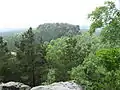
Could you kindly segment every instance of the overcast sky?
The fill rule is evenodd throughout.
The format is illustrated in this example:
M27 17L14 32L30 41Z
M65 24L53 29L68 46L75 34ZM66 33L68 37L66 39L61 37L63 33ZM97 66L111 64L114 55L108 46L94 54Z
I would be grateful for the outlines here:
M0 0L0 28L27 28L31 26L35 28L36 27L40 24L44 23L48 23L59 22L75 24L80 25L88 25L89 23L87 20L87 14L94 10L96 6L98 6L103 5L103 4L105 0Z

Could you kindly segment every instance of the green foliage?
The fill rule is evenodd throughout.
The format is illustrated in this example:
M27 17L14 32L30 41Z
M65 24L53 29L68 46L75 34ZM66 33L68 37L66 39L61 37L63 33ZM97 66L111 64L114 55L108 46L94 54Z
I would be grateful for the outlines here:
M119 31L120 21L119 23L120 17L120 12L117 8L116 10L115 3L107 1L109 2L105 2L105 5L100 7L97 7L89 16L89 17L92 21L92 23L89 31L90 33L91 34L97 30L95 29L100 29L102 30L98 42L93 43L92 46L89 45L89 48L91 47L91 49L88 49L86 50L90 50L90 54L89 52L86 58L85 56L83 63L78 66L73 68L71 72L71 79L73 79L78 83L82 85L87 89L85 90L119 90L120 80L120 51L119 47L120 43L119 42L120 38ZM91 38L93 36L92 34ZM82 40L84 40L83 38ZM93 38L92 39L93 41Z
M21 81L22 81L28 84L33 86L38 85L35 83L41 83L40 76L41 73L37 71L41 71L42 73L42 67L44 66L45 62L44 55L45 57L45 50L43 44L44 43L37 44L35 43L34 34L32 31L32 28L29 29L29 30L22 35L22 38L20 42L16 42L17 51L17 55L16 58L19 62L19 69L21 73Z
M85 85L86 89L89 90L99 90L97 89L106 90L116 90L120 89L119 86L120 80L120 76L119 78L120 73L119 68L120 70L120 64L119 60L120 50L118 49L104 49L102 50L98 51L97 50L96 55L95 55L91 53L85 60L82 65L77 66L79 67L73 68L73 69L71 73L71 78L75 80L82 85Z
M108 24L110 24L113 19L117 17L116 15L118 15L118 10L116 8L114 3L109 1L105 2L105 5L100 7L97 7L92 13L88 15L88 17L93 23L91 25L90 29L91 33L95 32L95 29L99 28L104 27Z
M64 54L67 54L64 49L64 47L65 49L67 45L65 41L68 39L67 37L65 38L60 38L56 40L52 40L49 45L48 44L46 58L49 63L50 63L50 67L59 69L57 71L57 75L58 73L57 78L58 76L57 80L58 81L63 80L63 81L67 79L68 75L67 77L66 73L67 75L66 71L68 70L64 69L67 67L65 67L67 63L68 66L69 62L68 64L69 60L66 58L70 57ZM64 74L64 78L63 76Z
M3 39L3 37L0 37L0 63L1 61L0 66L0 72L1 70L0 76L0 80L3 81L5 77L6 73L4 72L7 71L7 66L4 65L7 65L7 60L5 59L8 59L8 53L7 44ZM4 70L3 71L3 69L4 69Z
M119 34L120 30L119 32L120 24L120 12L115 6L114 2L107 1L104 6L98 7L90 14L89 13L89 18L90 18L92 22L89 32L90 30L91 35L94 31L95 33L95 30L99 28L102 29L101 34L101 38L104 43L108 42L109 43L114 45L119 44L120 38L119 40L120 36L120 32Z
M23 33L18 33L20 34L16 34L9 36L4 36L4 39L7 41L8 45L8 49L12 51L16 51L15 45L15 41L20 41L21 39L21 34Z
M99 40L94 36L90 36L90 34L88 33L84 33L86 34L76 36L74 37L67 37L61 38L54 40L53 40L48 44L46 58L49 63L50 63L50 67L58 69L57 70L57 74L59 74L55 77L59 77L55 80L59 81L63 81L70 80L69 71L71 71L72 68L77 66L83 62L85 57L87 57L91 51L91 49L94 53L96 49L95 46L95 45L98 46Z
M2 36L1 38L0 36L0 53L1 57L4 55L8 52L7 44L8 43L4 41Z
M82 58L83 56L83 60L87 55L89 55L90 52L94 52L98 49L101 48L101 44L100 46L101 43L100 38L95 35L92 35L92 36L87 32L88 33L84 33L81 35L75 36L76 40L77 38L77 43L76 47L78 50L80 56L78 56Z
M46 84L50 84L54 82L55 82L56 78L55 76L57 75L55 75L56 73L55 74L56 70L54 69L49 69L48 75L47 76L47 80Z
M15 77L14 76L16 71L15 64L16 64L14 60L14 55L13 57L8 49L7 44L7 42L2 38L4 37L0 37L0 82L5 82L10 80L14 80L17 78Z
M102 51L102 49L96 52L96 54L99 58L100 57L102 65L103 63L104 65L109 71L118 69L120 63L119 58L120 60L120 54L119 56L120 52L120 49L115 49L109 48L111 49L103 49Z

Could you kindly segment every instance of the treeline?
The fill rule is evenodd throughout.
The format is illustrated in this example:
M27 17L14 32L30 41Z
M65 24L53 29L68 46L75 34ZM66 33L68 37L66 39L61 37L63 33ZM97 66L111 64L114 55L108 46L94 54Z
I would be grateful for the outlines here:
M45 38L41 35L42 36L39 36L40 34L31 28L25 32L20 34L19 33L17 37L11 40L11 43L10 40L8 45L6 40L2 37L0 38L1 40L0 45L1 51L0 56L1 54L0 61L1 61L0 68L0 82L16 81L21 82L22 82L31 86L34 86L42 84L48 84L54 81L59 81L64 79L58 79L52 80L49 74L53 73L54 72L52 62L50 63L48 59L47 61L47 49L49 45L49 40L42 40ZM61 36L59 36L60 33L58 33L57 30L55 30L51 31L51 28L49 29L51 32L48 31L47 33L45 29L42 31L45 31L47 34L43 34L47 37L48 32L49 32L49 34L56 32L57 32L56 34L52 37L48 36L49 38L53 39L64 36L68 36L67 35L71 37L76 34L80 34L75 32L79 32L79 28L78 26L75 30L76 26L67 24L61 24L55 23L57 24L45 24L45 26L53 27L53 29L58 29L58 31L61 32L61 34ZM8 47L10 43L14 44L14 47L12 47L16 50L12 50L8 48ZM69 31L73 31L68 34L64 35L65 33L69 33ZM62 34L62 30L64 30L64 34L63 32ZM53 38L55 36L57 37ZM65 28L60 28L63 27ZM43 24L42 26L44 26ZM59 30L58 28L59 26ZM56 69L55 67L54 69ZM50 77L50 81L49 79ZM66 80L65 78L64 80ZM51 25L53 26L50 26ZM45 42L46 41L48 42Z
M45 58L45 46L43 46L43 42L41 42L38 44L35 43L34 34L32 31L32 28L29 29L29 30L24 33L21 37L21 39L18 43L18 41L15 42L16 50L16 52L12 52L7 48L7 44L3 39L1 36L0 41L0 63L0 78L1 82L6 82L12 80L26 83L26 84L34 86L42 82L41 77L41 73L43 73L45 69L45 66L44 69L40 69L47 64Z
M39 40L42 36L42 40L45 42L46 41L48 42L54 39L61 38L59 37L66 36L71 36L80 34L81 32L79 25L74 25L66 23L47 23L39 25L36 29L33 29L33 33L35 34L35 38L36 42L40 43L39 42ZM6 41L7 39L8 44L8 48L11 50L15 51L15 48L14 41L19 41L21 38L21 34L22 34L27 30L18 30L11 32L7 32L3 33L3 36ZM9 36L6 36L7 35Z
M119 90L120 88L120 33L120 12L115 6L114 2L105 2L105 6L98 7L90 14L89 15L89 19L91 19L92 23L89 32L84 33L76 35L70 35L51 40L48 42L44 42L42 38L39 39L39 43L35 41L35 35L30 27L28 31L27 31L21 35L21 40L15 42L16 52L12 53L11 52L7 47L7 43L1 36L0 41L0 81L2 82L6 82L12 80L22 82L29 85L33 86L43 84L49 84L54 82L63 81L75 80L75 82L81 85L88 90ZM101 32L99 36L94 35L94 33L99 27L101 30Z
M15 41L15 44L16 52L12 52L12 51L8 49L6 40L4 40L1 36L0 41L0 48L1 49L0 56L1 54L0 61L1 61L0 66L0 80L1 82L16 81L22 82L31 86L34 86L42 84L49 84L58 81L64 81L71 80L70 77L70 72L72 69L72 68L77 66L82 63L84 59L88 54L89 53L85 53L81 50L85 50L85 52L89 51L89 43L92 44L93 40L92 42L88 40L89 41L83 40L86 38L90 39L90 35L88 34L82 35L68 36L63 37L53 40L52 40L49 42L43 42L42 38L39 38L39 44L38 41L36 42L35 32L34 34L32 28L29 28L29 30L22 34L20 39L17 41ZM87 46L85 47L81 47L85 45Z

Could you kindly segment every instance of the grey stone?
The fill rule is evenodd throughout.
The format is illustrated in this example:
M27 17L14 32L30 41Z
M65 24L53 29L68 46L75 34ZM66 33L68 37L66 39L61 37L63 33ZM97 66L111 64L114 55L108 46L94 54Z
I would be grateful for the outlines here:
M1 83L0 86L0 90L30 90L31 88L29 86L22 83L16 82L11 82L13 81L6 83Z
M51 85L39 86L34 87L30 90L82 90L82 87L81 86L77 84L72 81L68 82L61 82L50 84Z

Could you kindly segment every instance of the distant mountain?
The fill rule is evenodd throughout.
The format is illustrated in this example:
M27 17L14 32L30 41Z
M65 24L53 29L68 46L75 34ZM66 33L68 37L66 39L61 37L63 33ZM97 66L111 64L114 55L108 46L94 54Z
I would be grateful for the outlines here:
M35 38L38 43L39 41L39 40L42 36L43 41L49 41L54 39L59 38L63 36L71 36L81 34L83 32L84 32L88 31L88 27L86 26L72 25L73 24L63 23L47 23L39 25L36 29L33 30L35 34ZM29 29L21 29L17 28L19 29L0 29L0 35L4 37L5 40L7 40L9 48L9 49L14 50L15 50L14 42L17 41L19 41L21 37L20 37L22 33L26 31L27 30Z
M0 28L0 36L11 36L17 34L17 33L22 33L22 32L25 32L27 29L24 28ZM51 27L53 26L54 27L55 25L53 25L53 23L45 23L45 24L42 24L37 27L37 30L46 27L46 26L51 26ZM86 25L82 25L83 26L75 25L78 26L81 31L84 32L88 31L89 28L89 26ZM63 24L65 24L65 23L61 23L61 25ZM71 24L68 24L68 25L71 25L72 26ZM60 25L60 23L58 23ZM60 28L61 26L59 26ZM57 25L57 22L56 25ZM67 23L66 24L67 25ZM56 27L57 28L57 26ZM55 23L54 23L55 24ZM51 25L52 25L52 26ZM41 26L41 27L40 27ZM49 28L50 29L50 28Z
M6 29L0 29L0 36L4 36L2 37L6 36L10 36L14 35L18 33L24 32L26 29L20 28L22 29L18 28L14 29L16 28L11 29L13 28L8 28Z
M79 25L74 25L66 23L44 23L46 24L42 24L37 27L36 32L37 33L35 33L37 37L40 36L42 37L44 41L49 41L53 39L59 38L63 36L70 36L74 35L81 34L80 27Z

